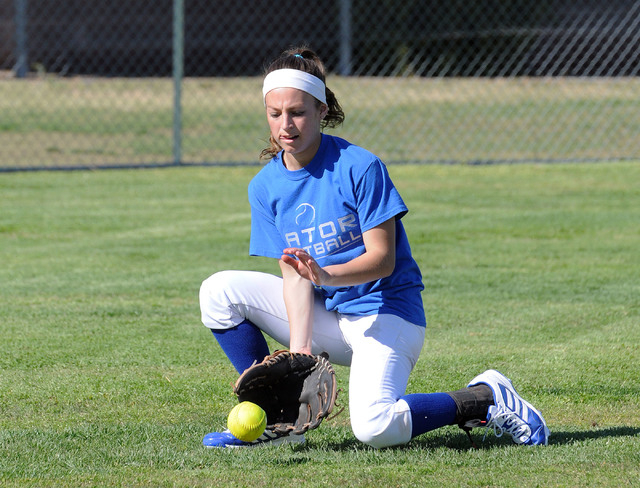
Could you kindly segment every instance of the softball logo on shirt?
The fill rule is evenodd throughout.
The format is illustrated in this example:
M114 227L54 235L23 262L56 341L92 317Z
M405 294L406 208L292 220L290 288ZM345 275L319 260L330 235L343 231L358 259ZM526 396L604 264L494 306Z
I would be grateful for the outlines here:
M307 203L304 203L299 205L296 209L296 217L295 219L296 225L310 225L314 223L315 219L315 209L312 205Z
M285 239L289 247L297 247L302 248L310 254L317 258L350 248L362 242L362 235L355 214L351 213L336 219L316 224L316 211L313 205L306 203L302 203L295 210L295 223L298 228L297 230L285 233Z

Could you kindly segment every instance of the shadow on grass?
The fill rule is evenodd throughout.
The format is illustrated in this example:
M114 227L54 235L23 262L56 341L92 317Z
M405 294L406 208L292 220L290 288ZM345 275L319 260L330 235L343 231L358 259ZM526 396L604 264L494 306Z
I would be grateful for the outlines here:
M620 426L600 429L596 429L584 431L552 431L549 441L549 445L560 445L577 443L592 439L597 439L609 437L628 437L640 435L640 427L630 427Z
M640 427L628 427L623 426L582 431L552 431L547 445L570 445L593 439L599 439L611 437L630 437L640 435ZM394 449L419 448L427 450L432 450L444 447L455 450L465 451L474 449L474 445L463 431L457 433L450 431L441 436L433 433L415 438L408 444L389 448ZM510 436L506 434L498 439L491 431L487 432L486 439L484 431L478 430L472 433L472 437L475 448L484 450L502 446L514 446ZM328 443L327 449L335 451L345 451L375 449L360 443L356 438L351 439L345 439L338 443Z

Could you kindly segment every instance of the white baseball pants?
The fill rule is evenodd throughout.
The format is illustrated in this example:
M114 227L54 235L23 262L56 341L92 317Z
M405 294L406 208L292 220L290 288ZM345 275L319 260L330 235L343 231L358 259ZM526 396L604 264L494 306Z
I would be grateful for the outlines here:
M352 428L355 436L362 442L377 448L407 443L411 438L412 426L410 410L406 402L400 399L405 393L409 375L416 363L423 345L425 329L393 315L355 316L326 311L322 299L318 296L315 302L313 332L313 354L327 352L332 363L350 367L349 388L349 408ZM289 347L289 327L282 289L282 279L275 275L250 271L222 271L213 275L203 282L200 291L200 306L204 325L212 329L230 329L247 319L285 347Z

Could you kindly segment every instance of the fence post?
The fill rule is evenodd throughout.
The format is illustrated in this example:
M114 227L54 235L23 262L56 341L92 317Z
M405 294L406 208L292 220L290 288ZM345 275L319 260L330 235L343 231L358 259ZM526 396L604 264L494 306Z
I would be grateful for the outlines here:
M14 67L16 78L22 78L26 77L28 70L27 30L27 0L14 0L15 12L15 18L16 54L16 63Z
M182 162L182 111L181 103L184 57L184 0L173 0L173 44L172 48L173 52L173 98L174 102L173 107L173 163L179 166Z
M340 27L340 50L339 73L343 76L347 76L351 75L352 65L351 55L352 51L351 38L352 40L351 17L351 0L340 0L340 13L339 17Z

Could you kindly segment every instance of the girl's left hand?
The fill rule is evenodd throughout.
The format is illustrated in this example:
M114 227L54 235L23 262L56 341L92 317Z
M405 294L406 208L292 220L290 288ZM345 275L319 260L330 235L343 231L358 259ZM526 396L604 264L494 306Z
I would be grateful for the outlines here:
M322 268L308 252L300 248L285 248L281 259L283 262L295 269L300 276L312 282L316 285L322 285L326 283L329 274Z

